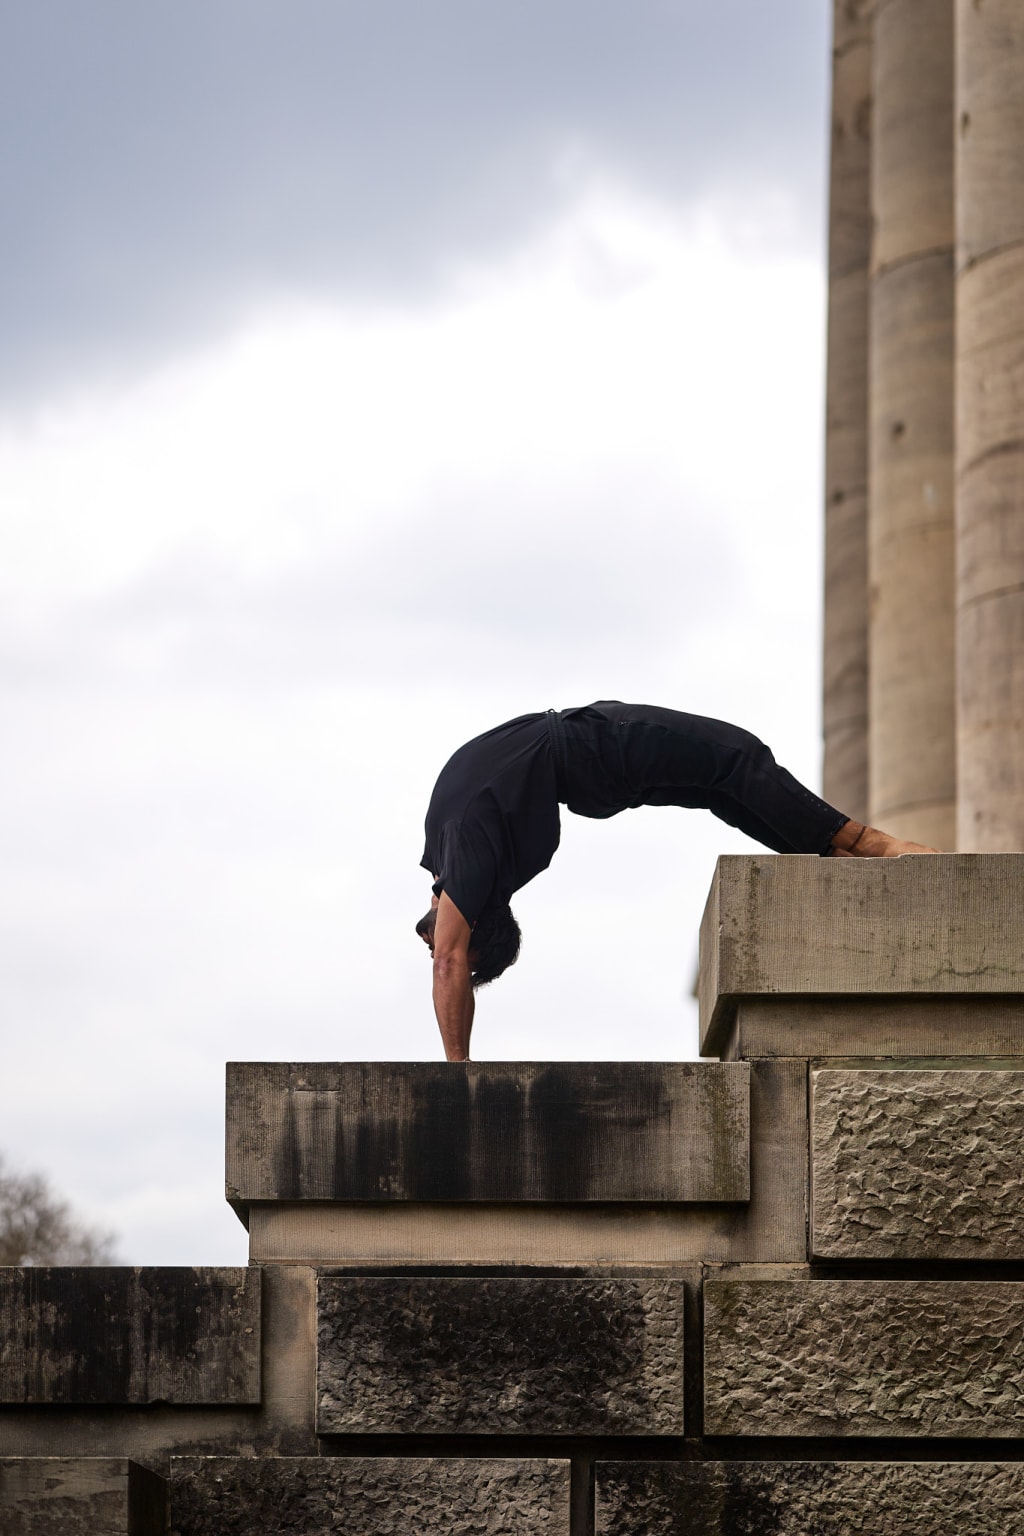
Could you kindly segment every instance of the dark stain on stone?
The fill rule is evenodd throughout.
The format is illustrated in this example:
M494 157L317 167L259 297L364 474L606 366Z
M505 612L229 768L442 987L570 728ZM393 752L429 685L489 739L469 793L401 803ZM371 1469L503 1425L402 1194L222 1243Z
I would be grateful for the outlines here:
M626 1143L637 1162L667 1123L670 1115L663 1068L656 1064L630 1063L627 1071L620 1067L611 1075L597 1066L588 1069L575 1065L552 1065L537 1073L528 1093L529 1116L537 1145L536 1169L543 1199L581 1201L605 1197L610 1182L622 1189L624 1169L614 1166L614 1151ZM608 1133L615 1126L614 1142Z
M26 1404L230 1403L259 1401L260 1274L253 1270L96 1268L0 1269L0 1402Z
M302 1176L302 1160L298 1137L296 1093L288 1092L284 1096L281 1112L280 1130L271 1149L271 1159L275 1186L283 1195L290 1194L294 1197L300 1188Z
M664 1282L489 1279L479 1280L340 1279L321 1277L318 1312L318 1428L320 1433L679 1433L682 1424L682 1287L666 1289ZM652 1338L644 1292L655 1292L665 1337Z
M716 1081L717 1065L666 1063L474 1064L468 1067L440 1064L353 1064L323 1077L319 1084L283 1085L274 1091L281 1105L272 1116L272 1172L267 1195L259 1194L249 1180L249 1198L366 1201L406 1200L427 1203L474 1201L606 1201L745 1199L734 1142L746 1125L736 1122L733 1080ZM681 1159L672 1134L677 1120L682 1133L705 1143L715 1159L714 1169Z
M694 1536L776 1536L781 1531L779 1506L772 1492L771 1482L741 1463L687 1464L644 1462L617 1462L598 1465L598 1536ZM805 1528L801 1536L824 1536L824 1530Z
M490 1150L486 1134L482 1139L474 1134L471 1092L468 1075L457 1067L445 1066L428 1076L420 1075L414 1080L412 1117L405 1133L403 1165L411 1200L465 1200L471 1197L472 1183L471 1161L474 1155L485 1158Z

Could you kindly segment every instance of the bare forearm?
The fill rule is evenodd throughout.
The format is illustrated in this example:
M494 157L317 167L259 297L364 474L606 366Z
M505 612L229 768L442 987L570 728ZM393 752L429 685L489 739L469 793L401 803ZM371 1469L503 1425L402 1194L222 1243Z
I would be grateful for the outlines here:
M464 956L445 960L435 960L433 980L433 1002L447 1061L468 1060L470 1037L474 1014L474 1003L469 966Z

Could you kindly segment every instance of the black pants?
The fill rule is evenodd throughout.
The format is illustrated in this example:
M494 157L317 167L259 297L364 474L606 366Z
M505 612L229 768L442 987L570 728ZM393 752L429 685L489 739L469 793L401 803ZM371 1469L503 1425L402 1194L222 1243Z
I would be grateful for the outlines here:
M570 810L589 817L608 817L623 809L643 805L671 805L703 808L778 853L828 854L833 836L849 818L812 793L776 762L769 748L752 734L727 722L658 707L602 701L582 709L562 711L559 719L565 742L564 800Z

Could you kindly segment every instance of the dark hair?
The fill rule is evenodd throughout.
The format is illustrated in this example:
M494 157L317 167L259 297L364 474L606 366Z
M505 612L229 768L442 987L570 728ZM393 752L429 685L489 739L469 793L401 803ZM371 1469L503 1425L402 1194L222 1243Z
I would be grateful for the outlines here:
M508 903L489 905L481 915L472 932L469 946L476 960L472 974L472 985L474 989L493 981L518 959L521 945L521 931Z

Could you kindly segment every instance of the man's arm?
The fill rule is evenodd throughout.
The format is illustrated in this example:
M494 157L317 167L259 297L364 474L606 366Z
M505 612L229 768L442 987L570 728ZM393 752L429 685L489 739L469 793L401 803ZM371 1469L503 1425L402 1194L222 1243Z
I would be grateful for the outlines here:
M433 1002L447 1060L452 1061L468 1060L469 1044L474 1014L474 1005L469 958L471 928L446 892L442 892L438 903L433 945Z

